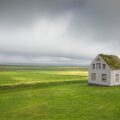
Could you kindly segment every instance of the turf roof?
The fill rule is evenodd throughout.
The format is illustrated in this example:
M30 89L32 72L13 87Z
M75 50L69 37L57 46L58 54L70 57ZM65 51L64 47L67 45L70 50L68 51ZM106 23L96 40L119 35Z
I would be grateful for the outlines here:
M100 54L100 55L105 62L109 65L112 70L120 70L120 58L114 55L110 55Z

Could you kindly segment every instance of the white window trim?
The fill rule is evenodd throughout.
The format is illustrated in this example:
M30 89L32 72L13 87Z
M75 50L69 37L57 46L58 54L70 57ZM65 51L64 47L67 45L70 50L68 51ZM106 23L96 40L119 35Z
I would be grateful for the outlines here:
M96 73L91 73L91 78L92 80L96 80Z
M107 80L107 74L102 74L101 77L102 81L106 82ZM105 78L104 79L104 77L105 77Z
M120 78L119 74L116 74L115 77L115 81L118 82L119 82Z

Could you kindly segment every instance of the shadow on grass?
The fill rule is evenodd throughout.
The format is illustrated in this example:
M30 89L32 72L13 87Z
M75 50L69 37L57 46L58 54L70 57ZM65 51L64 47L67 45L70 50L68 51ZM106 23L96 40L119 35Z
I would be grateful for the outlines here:
M77 80L65 81L61 81L57 82L59 81L49 82L35 83L24 83L20 84L6 85L0 85L0 90L6 90L4 91L8 90L6 91L17 89L22 89L26 88L24 89L29 88L43 88L47 87L58 86L66 84L80 84L81 88L83 86L87 86L88 84L86 80L87 79L82 79L84 80Z

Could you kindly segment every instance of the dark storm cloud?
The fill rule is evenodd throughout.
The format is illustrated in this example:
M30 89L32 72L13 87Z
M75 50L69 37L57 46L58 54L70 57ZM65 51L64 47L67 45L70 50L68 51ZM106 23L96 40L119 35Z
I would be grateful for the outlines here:
M120 49L119 50L120 38L120 13L119 15L120 7L120 1L118 0L59 0L0 0L0 62L11 63L17 62L26 63L38 63L64 64L73 64L77 65L90 63L91 59L96 55L100 53L104 53L117 54L119 55Z
M25 25L32 24L35 20L40 18L41 17L48 17L52 19L57 19L55 18L61 14L65 14L63 13L66 12L72 9L75 9L82 6L84 3L84 1L82 0L49 0L1 0L0 2L0 6L1 22L6 23L4 24L10 25L10 24L18 26L21 25Z
M73 22L71 27L74 28L76 34L79 35L79 33L84 33L84 31L91 33L89 34L94 34L94 40L97 42L110 42L117 41L115 42L120 43L120 39L119 41L120 35L120 29L119 31L120 22L119 24L120 18L120 13L119 15L120 7L120 1L118 0L113 1L111 0L88 0L84 6L82 10L82 13L79 9L77 10L79 11L75 12L75 16Z

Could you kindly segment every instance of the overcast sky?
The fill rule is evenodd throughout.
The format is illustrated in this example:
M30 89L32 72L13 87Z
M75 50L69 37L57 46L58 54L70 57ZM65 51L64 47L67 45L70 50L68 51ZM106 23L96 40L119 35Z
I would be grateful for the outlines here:
M0 64L11 63L29 63L59 65L88 65L96 55L100 53L120 55L120 0L0 0Z

